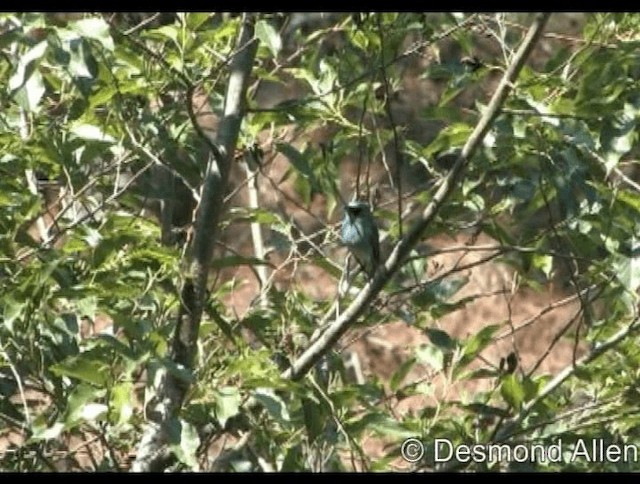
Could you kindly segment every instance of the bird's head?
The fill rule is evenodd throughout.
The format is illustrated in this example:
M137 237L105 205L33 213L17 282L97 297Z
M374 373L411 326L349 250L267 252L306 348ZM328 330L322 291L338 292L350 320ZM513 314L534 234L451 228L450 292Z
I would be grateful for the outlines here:
M351 201L346 205L345 210L350 219L354 219L360 216L365 216L371 214L369 203L362 201Z

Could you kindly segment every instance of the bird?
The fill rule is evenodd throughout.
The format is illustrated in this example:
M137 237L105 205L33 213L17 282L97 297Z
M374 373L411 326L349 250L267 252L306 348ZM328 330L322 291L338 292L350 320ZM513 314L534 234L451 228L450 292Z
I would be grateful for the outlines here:
M357 261L369 278L373 278L380 261L380 256L379 233L377 225L368 203L361 201L351 201L345 207L345 212L342 224L341 235L342 244L347 247L349 251Z

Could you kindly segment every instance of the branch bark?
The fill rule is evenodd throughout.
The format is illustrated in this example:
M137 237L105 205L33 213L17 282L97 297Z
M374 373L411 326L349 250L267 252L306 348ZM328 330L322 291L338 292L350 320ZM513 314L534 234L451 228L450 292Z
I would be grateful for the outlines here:
M456 185L498 114L521 70L541 35L550 13L537 14L519 49L515 54L490 102L454 164L432 199L406 236L397 243L385 263L352 303L303 353L282 375L283 378L300 379L338 340L374 300L386 283L399 268L411 249L417 244L426 228L433 219L440 208L453 191Z
M551 380L547 383L537 396L523 405L520 411L510 419L501 423L494 436L489 441L482 444L487 446L496 443L506 442L510 439L527 431L521 427L523 422L532 410L578 371L583 369L589 364L617 346L629 337L640 330L640 319L636 316L628 325L620 330L605 341L596 345L592 350L574 363L567 366ZM441 472L455 472L464 469L470 463L452 460L434 470Z
M605 341L596 345L592 350L573 364L567 366L552 379L548 382L536 397L525 404L517 415L503 425L501 429L497 432L494 441L499 442L504 441L510 437L512 433L519 433L521 424L534 407L544 400L568 379L574 375L578 370L583 370L587 365L618 345L640 329L640 319L636 317L633 321Z
M148 413L149 420L138 448L137 456L132 466L134 472L162 471L175 459L167 444L180 438L174 434L181 429L176 415L180 408L191 381L178 375L185 370L191 370L197 347L197 339L205 298L214 242L218 234L218 225L223 207L223 199L244 110L244 102L249 78L257 49L257 41L254 36L254 22L252 16L244 14L237 44L238 48L231 61L223 114L214 138L203 132L199 125L193 125L211 149L212 154L206 168L199 210L196 216L194 234L190 248L190 266L181 290L181 302L175 331L171 344L170 359L178 371L169 372L164 368L158 388L156 402ZM192 103L191 94L188 102Z

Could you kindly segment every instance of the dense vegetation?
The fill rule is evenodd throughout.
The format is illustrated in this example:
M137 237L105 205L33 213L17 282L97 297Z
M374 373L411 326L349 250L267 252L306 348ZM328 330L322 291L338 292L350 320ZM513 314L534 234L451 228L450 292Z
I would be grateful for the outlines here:
M640 116L640 16L633 14L589 14L581 17L577 35L558 30L563 16L387 13L381 14L0 14L0 103L0 470L130 469L275 470L512 469L639 470L638 461L578 458L530 462L434 461L433 445L437 438L460 444L561 445L568 455L579 443L601 438L605 445L635 444L639 431L638 251L640 194L636 143ZM575 296L579 308L556 337L575 341L576 355L563 371L553 376L520 365L516 348L498 367L478 363L478 357L512 322L495 320L467 338L453 337L436 321L471 301L453 299L466 282L459 267L435 276L427 272L430 238L462 232L489 235L497 244L486 263L507 263L514 272L513 291L524 286L540 292L553 282ZM297 277L302 267L313 267L338 286L345 254L337 249L336 223L353 192L372 201L390 259L370 284L359 274L336 310L334 298L317 298ZM341 335L402 319L430 338L386 380L352 378L339 351ZM490 388L467 399L439 399L430 380L437 375L448 383L486 379ZM409 78L430 83L432 100L417 106L403 98ZM242 282L234 276L238 269L259 288L238 312L229 301ZM416 395L426 397L420 412L398 414L390 402ZM363 442L376 437L386 445L383 458L373 457ZM425 378L406 378L423 367Z

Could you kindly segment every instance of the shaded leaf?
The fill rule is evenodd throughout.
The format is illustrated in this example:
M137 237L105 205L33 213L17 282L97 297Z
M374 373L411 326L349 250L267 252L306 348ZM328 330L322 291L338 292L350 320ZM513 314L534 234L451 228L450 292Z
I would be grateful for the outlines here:
M431 328L427 328L425 331L431 343L438 347L442 348L446 350L453 350L456 346L456 342L444 331L439 329Z
M391 391L396 392L403 381L408 374L413 368L415 366L416 360L415 358L409 358L407 361L403 362L400 366L394 373L391 378L390 383L390 387Z
M276 149L287 157L296 170L309 180L313 186L319 186L314 173L306 157L292 145L285 143L280 143L276 145Z

